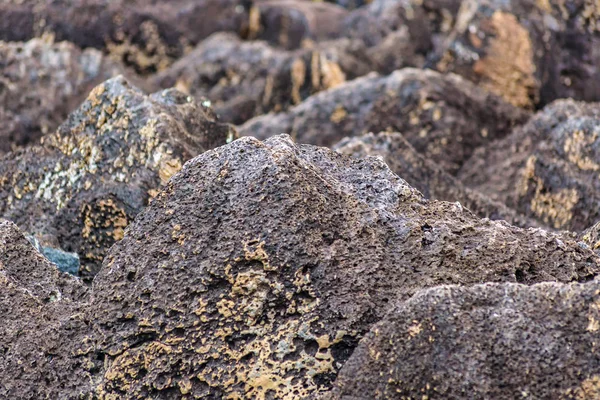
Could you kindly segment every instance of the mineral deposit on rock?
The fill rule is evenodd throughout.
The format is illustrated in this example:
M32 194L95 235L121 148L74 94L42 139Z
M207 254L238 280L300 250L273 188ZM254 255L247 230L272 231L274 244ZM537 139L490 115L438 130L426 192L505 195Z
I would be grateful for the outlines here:
M554 228L582 231L600 218L600 183L598 179L600 146L600 105L596 103L583 103L570 100L558 100L540 111L524 126L515 130L510 136L477 151L460 172L459 178L468 185L490 196L525 215L538 220Z
M0 184L4 189L0 194L0 215L15 222L25 231L37 236L43 241L45 236L50 236L66 251L78 253L84 268L81 272L85 274L96 272L107 249L116 241L121 239L128 224L175 172L179 171L186 160L208 149L224 144L235 137L234 129L217 121L211 109L196 103L188 96L174 90L169 90L146 96L120 76L96 87L81 106L62 124L56 133L43 138L41 144L8 154L0 160Z

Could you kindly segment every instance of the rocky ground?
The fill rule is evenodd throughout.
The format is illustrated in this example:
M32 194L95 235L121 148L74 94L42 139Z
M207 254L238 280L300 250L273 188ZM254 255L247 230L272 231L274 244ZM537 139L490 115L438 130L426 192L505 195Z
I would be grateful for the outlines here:
M600 399L600 242L600 4L594 0L175 0L7 0L0 2L0 316L0 399L39 399L569 399Z

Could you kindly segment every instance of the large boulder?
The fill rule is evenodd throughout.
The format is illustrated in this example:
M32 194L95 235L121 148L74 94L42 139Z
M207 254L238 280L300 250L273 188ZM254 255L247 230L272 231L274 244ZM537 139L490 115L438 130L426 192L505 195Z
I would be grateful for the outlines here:
M451 283L468 285L483 282L589 281L600 267L595 254L567 237L536 229L523 230L501 222L481 220L456 204L426 200L375 157L361 160L346 157L327 149L295 145L287 136L278 136L263 142L248 137L206 153L187 163L129 228L127 236L112 248L94 282L89 315L96 337L95 351L103 354L106 368L99 377L97 390L107 396L134 398L176 397L253 398L307 398L329 390L337 374L364 334L385 315L389 303L410 298L418 289Z
M596 348L600 334L600 284L599 283L573 284L544 283L529 287L515 284L489 284L470 287L444 286L420 292L411 299L396 306L362 341L340 373L332 399L386 399L416 398L439 399L511 399L522 398L545 399L596 399L600 397L600 354Z
M514 105L527 108L545 105L558 98L574 98L579 100L600 101L600 16L600 8L597 2L584 0L555 1L519 0L464 0L456 18L457 22L436 63L437 69L443 72L454 72L501 96Z
M40 145L7 154L0 161L0 215L18 224L20 228L51 244L57 244L65 250L80 254L83 275L96 273L108 248L116 241L122 238L127 225L187 159L235 138L235 130L228 125L218 123L210 108L194 102L192 98L171 89L148 96L133 86L120 76L97 86L79 108L71 114L55 133L44 137Z
M150 0L5 0L0 5L0 40L13 41L25 41L33 37L49 34L54 35L56 39L70 41L82 48L92 47L105 50L142 73L151 73L165 68L172 63L174 59L181 57L189 48L216 31L231 31L242 32L248 29L247 25L249 6L249 0L173 0L166 2Z
M596 103L582 103L571 100L558 100L540 111L524 126L515 130L511 135L476 152L459 173L459 178L468 185L486 194L529 217L534 218L554 228L582 231L600 218L600 184L598 180L600 141L600 105Z
M507 221L512 225L524 227L538 226L539 224L534 220L523 217L499 202L491 199L485 195L464 186L459 180L452 176L436 163L427 159L417 152L400 133L391 133L384 132L377 134L370 133L363 136L346 138L333 147L337 152L359 158L364 158L369 156L380 157L389 167L396 174L422 193L425 198L459 203L480 217Z
M433 71L407 68L387 76L369 75L324 92L312 96L286 113L270 114L252 119L240 127L240 134L258 137L262 139L281 133L291 134L298 142L330 146L344 138L370 132L390 131L401 132L416 150L441 166L453 175L476 148L508 134L514 126L525 122L529 114L502 101L499 97L481 90L458 76L452 74L445 76Z
M109 60L97 50L89 49L83 51L68 42L55 43L40 39L33 39L27 42L0 42L0 155L17 147L37 142L43 134L52 133L83 100L94 86L114 76L126 72L118 64Z

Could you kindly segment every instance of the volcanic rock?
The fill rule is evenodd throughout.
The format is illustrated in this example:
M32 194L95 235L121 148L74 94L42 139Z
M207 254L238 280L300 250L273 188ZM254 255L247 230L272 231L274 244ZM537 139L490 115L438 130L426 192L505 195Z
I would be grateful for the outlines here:
M501 222L481 220L456 204L426 200L375 157L361 160L346 157L327 149L294 145L288 136L278 136L263 142L246 137L195 158L170 180L163 192L131 224L125 237L111 249L93 283L93 297L88 319L93 322L97 351L105 354L105 369L98 376L96 390L106 396L146 398L187 396L213 398L306 398L329 390L338 372L363 335L385 315L388 303L409 298L419 289L449 283L468 285L481 282L587 281L599 271L599 258L567 237L537 229L523 230Z
M460 181L446 172L438 164L426 159L413 148L400 133L387 133L383 132L378 134L368 134L363 136L344 139L333 148L340 153L359 158L370 156L380 157L389 167L396 174L422 193L425 198L459 203L480 217L506 221L515 226L528 227L540 225L534 221L521 216L501 203L497 202L478 192L465 187Z
M298 142L330 146L344 138L370 132L390 131L401 132L407 140L418 151L453 175L477 147L507 135L513 127L526 121L529 114L504 102L499 97L482 90L453 74L445 76L433 71L407 68L385 77L371 75L358 79L335 88L312 96L286 113L270 114L252 119L240 127L240 134L254 136L262 139L281 133L290 133Z
M213 102L216 111L225 122L242 123L252 117L271 111L281 111L299 103L313 93L337 86L349 79L366 74L372 69L364 48L360 43L345 39L329 43L323 43L313 49L306 49L290 52L274 48L262 41L244 42L232 33L218 33L205 40L192 52L177 62L170 69L154 77L155 85L162 88L175 87L196 97L206 97Z
M218 123L211 109L197 104L188 96L174 90L169 90L147 96L132 86L121 76L97 86L83 103L54 134L45 136L39 146L35 146L6 155L0 159L0 186L5 189L0 193L0 215L18 224L21 229L38 237L52 236L64 251L78 253L82 263L82 275L96 273L107 249L116 241L123 237L125 227L158 191L161 185L180 169L186 160L206 150L224 144L235 137L235 131L230 126Z
M247 28L249 0L173 0L166 2L159 2L152 0L5 0L0 5L0 39L8 41L23 41L45 34L52 34L59 40L67 40L82 48L92 47L106 50L127 65L134 66L139 73L151 73L165 68L185 53L187 49L216 31L229 31L244 32Z
M42 135L53 132L66 118L69 112L73 111L85 98L91 89L98 84L114 76L126 72L118 64L109 60L98 51L93 49L81 50L67 42L53 43L40 39L34 39L24 43L18 42L0 43L0 154L20 146L37 142Z
M0 398L15 399L68 398L69 393L76 397L89 383L89 376L82 367L82 360L74 356L75 348L83 339L79 334L85 326L83 316L78 313L79 302L87 298L88 289L75 278L60 272L46 258L36 251L14 224L7 221L0 221L0 313L2 317L0 328L0 374L2 378L0 385Z
M464 0L454 30L449 36L445 48L437 63L437 69L444 72L455 72L502 97L514 105L527 108L544 105L558 98L574 98L579 100L594 101L600 100L600 31L600 7L597 2L582 0L573 0L565 2L555 2L531 0Z
M582 231L600 218L600 184L598 180L600 141L600 105L593 103L582 103L569 100L558 100L540 111L524 126L515 130L512 134L500 141L477 151L460 172L459 178L469 186L489 195L526 216L534 218L554 228Z
M489 284L470 287L444 286L420 292L409 300L398 305L363 339L340 373L332 399L393 399L408 398L453 399L478 398L595 399L600 396L600 381L597 373L600 366L600 354L596 349L600 325L600 284L594 283L576 284L541 283L530 287L512 284Z

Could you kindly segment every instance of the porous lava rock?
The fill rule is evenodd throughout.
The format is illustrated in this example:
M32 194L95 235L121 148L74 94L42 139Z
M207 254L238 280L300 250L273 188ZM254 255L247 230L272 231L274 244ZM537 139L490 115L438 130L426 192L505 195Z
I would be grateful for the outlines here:
M128 83L123 77L116 77L94 88L82 105L70 115L55 133L44 137L39 145L6 154L0 161L0 215L16 223L21 229L34 235L42 241L53 241L66 251L78 253L82 264L81 273L85 275L96 273L107 249L116 241L122 238L126 226L174 173L180 170L184 162L204 151L226 143L235 138L235 131L231 126L219 123L211 109L194 102L192 98L174 90L168 90L148 96Z
M56 267L36 251L14 224L7 221L0 221L0 312L2 319L0 326L0 374L2 378L0 385L0 397L8 399L75 398L89 387L89 376L82 367L82 361L74 354L78 345L83 339L80 334L86 326L82 315L79 311L79 303L88 297L88 288L72 276L59 272Z
M127 64L135 67L138 72L146 74L162 70L172 63L174 59L181 57L189 48L216 31L230 31L243 32L248 29L247 23L250 0L173 0L166 2L149 0L6 0L0 3L0 39L8 41L25 41L31 38L45 34L55 35L56 39L70 41L82 48L90 47L104 49Z
M369 156L380 157L389 167L396 174L422 193L425 198L459 203L480 217L507 221L512 225L524 227L540 226L537 221L525 218L503 204L489 198L483 194L466 187L457 179L449 174L437 164L427 159L417 152L400 133L393 133L384 132L377 134L370 133L365 136L346 138L333 147L337 152L359 158L364 158Z
M477 151L460 172L459 178L469 186L489 195L526 216L534 218L554 228L581 232L600 218L600 185L598 180L600 141L600 106L596 103L583 103L570 100L558 100L537 113L528 123L505 138Z
M66 118L69 112L73 111L85 98L91 89L98 84L112 77L126 72L121 66L109 60L97 50L89 49L83 51L68 42L55 43L41 39L33 39L27 42L0 42L0 155L15 148L37 142L44 134L53 132Z
M600 354L596 348L600 332L600 284L595 281L583 284L542 283L532 286L509 284L487 284L470 287L444 286L422 291L409 300L398 305L363 339L340 373L332 399L395 399L408 398L453 399L477 398L594 399L600 397Z
M449 36L444 50L436 63L437 69L444 72L455 72L502 97L514 105L527 108L545 105L558 98L571 98L588 101L600 101L600 16L600 6L597 2L584 0L554 1L520 0L464 0L453 31Z
M240 134L257 137L262 139L281 133L287 133L293 136L298 142L330 146L346 137L372 132L391 131L400 132L417 151L439 165L453 175L476 148L508 134L513 127L526 121L529 114L502 101L499 97L478 88L454 74L442 75L433 71L407 68L387 76L369 75L324 92L312 96L286 113L270 114L252 119L240 127Z
M345 39L333 42L322 43L311 49L303 49L290 52L275 48L262 41L245 42L232 33L218 33L205 40L193 51L153 79L155 86L164 88L175 87L196 97L206 97L210 99L221 119L227 122L242 123L254 116L273 111L282 111L300 102L314 93L337 86L355 77L367 74L372 68L362 44Z
M192 398L305 398L329 391L338 372L363 335L385 315L389 303L407 299L421 288L451 283L468 285L483 282L589 281L599 270L598 257L567 237L537 229L523 230L501 222L481 220L456 204L426 200L378 159L355 160L324 148L296 145L286 136L278 136L263 142L247 137L204 154L187 163L130 226L125 238L112 247L93 283L88 319L93 322L96 354L104 354L105 369L99 374L95 391L107 397L145 398L186 396Z

